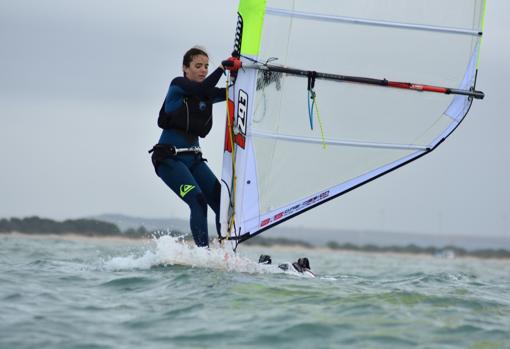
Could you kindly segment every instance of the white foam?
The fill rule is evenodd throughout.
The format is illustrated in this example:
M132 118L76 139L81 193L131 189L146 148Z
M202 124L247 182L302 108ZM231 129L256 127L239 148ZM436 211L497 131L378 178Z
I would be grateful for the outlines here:
M213 269L249 273L285 273L275 265L262 265L258 263L233 252L230 246L222 246L217 243L213 244L208 248L198 248L192 243L186 243L182 238L165 235L158 237L154 237L142 253L143 254L114 257L104 262L104 267L109 270L116 270L149 269L154 266L167 265L183 265L193 267L209 268Z

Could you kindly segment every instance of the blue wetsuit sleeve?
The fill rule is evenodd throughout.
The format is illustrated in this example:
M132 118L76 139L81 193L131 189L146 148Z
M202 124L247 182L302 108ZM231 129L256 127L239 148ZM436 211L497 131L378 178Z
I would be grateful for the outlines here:
M224 88L215 88L213 89L215 90L211 91L210 98L212 99L212 103L216 103L221 102L226 100L226 89Z
M198 82L192 81L184 77L178 77L172 80L171 85L177 86L181 88L186 95L190 95L203 96L207 95L211 93L211 89L213 89L218 82L223 72L222 68L217 68L214 72L207 77L204 81Z

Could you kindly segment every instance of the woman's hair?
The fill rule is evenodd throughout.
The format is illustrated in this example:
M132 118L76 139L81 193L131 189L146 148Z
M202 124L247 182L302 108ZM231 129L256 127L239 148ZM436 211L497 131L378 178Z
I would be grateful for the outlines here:
M184 54L183 59L183 66L189 67L194 57L199 55L203 55L207 57L208 57L208 55L203 48L196 46L190 49Z

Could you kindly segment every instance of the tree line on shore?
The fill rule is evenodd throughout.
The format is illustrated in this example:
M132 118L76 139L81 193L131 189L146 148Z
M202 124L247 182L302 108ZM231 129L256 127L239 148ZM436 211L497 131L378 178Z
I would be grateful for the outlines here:
M340 250L364 252L387 253L401 253L416 254L431 255L448 258L451 257L461 257L496 258L510 258L510 251L503 249L487 249L467 250L456 246L434 247L422 247L412 244L399 246L393 245L387 246L369 245L371 244L361 245L355 245L351 243L344 243L342 244L332 241L323 246L335 250ZM247 244L267 246L276 245L286 245L303 247L308 248L314 248L315 246L307 242L296 240L281 238L268 238L258 236L246 242Z
M6 233L15 232L29 234L53 234L57 235L70 234L75 234L87 236L122 236L135 238L148 236L150 232L141 226L137 229L129 229L125 231L121 231L118 226L112 223L93 219L83 219L65 220L61 222L45 218L41 218L36 215L31 217L21 218L0 219L0 233Z
M145 238L154 236L162 233L149 231L144 227L132 228L122 231L116 224L94 219L79 219L59 221L33 216L19 219L21 218L0 219L0 233L10 233L14 232L37 235L52 234L59 235L74 234L92 237L113 237L118 236L130 238ZM328 242L325 247L335 250L344 250L368 252L425 254L448 257L453 256L469 256L483 258L510 258L510 251L503 249L482 249L469 251L455 246L439 247L422 247L414 245L400 246L355 245L350 243L340 244L336 242ZM246 242L247 245L253 245L270 246L277 245L296 246L308 248L317 247L309 242L283 238L271 238L258 236ZM192 240L191 234L176 231L165 233L175 236L182 236L187 240Z

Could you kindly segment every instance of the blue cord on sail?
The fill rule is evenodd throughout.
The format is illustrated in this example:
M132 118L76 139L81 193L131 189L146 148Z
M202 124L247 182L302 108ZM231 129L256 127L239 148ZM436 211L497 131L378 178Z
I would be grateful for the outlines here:
M313 131L313 119L315 100L315 93L314 91L309 89L308 92L308 109L310 125L310 126Z

